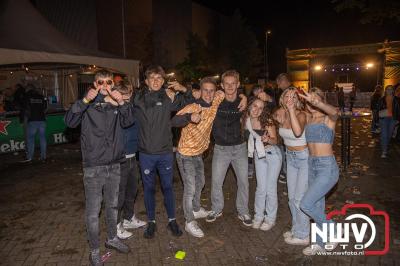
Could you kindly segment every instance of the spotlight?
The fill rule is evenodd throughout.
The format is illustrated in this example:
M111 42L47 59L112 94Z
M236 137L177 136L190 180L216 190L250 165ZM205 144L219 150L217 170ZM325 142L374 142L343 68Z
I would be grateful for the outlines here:
M316 65L314 68L315 71L320 71L322 68L322 66L320 65Z
M366 65L367 69L373 67L374 65L374 64L370 62L371 63L367 63Z

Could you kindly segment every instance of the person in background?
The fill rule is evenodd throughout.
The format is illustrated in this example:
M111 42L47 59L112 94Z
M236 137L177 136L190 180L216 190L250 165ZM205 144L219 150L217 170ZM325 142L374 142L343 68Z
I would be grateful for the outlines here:
M352 89L349 96L350 96L350 112L354 111L353 110L354 104L355 103L357 94L355 85L353 83L352 88Z
M379 129L378 131L379 125L379 101L380 99L383 95L383 88L381 85L377 85L370 99L370 108L372 113L371 128L371 133L379 133Z
M394 99L393 98L394 105L393 116L396 123L393 134L393 138L397 141L395 142L400 142L400 129L399 131L400 125L400 84L398 84L395 86Z
M388 150L389 146L393 133L396 122L393 115L394 115L394 88L392 85L388 85L385 89L384 95L380 98L379 103L379 114L380 136L381 147L382 151L381 158L388 158Z
M40 158L41 162L46 162L46 151L47 147L46 134L46 119L47 101L44 96L40 93L38 89L31 84L26 87L28 87L28 92L25 104L24 111L27 118L27 159L23 162L31 162L33 158L35 146L35 137L37 132L39 133L40 149Z
M289 75L286 73L282 73L277 76L276 81L278 88L277 87L277 92L275 96L275 103L279 103L281 95L287 88L291 87L291 83ZM281 183L285 184L286 182L287 168L285 152L285 145L283 144L279 144L280 149L283 156L282 159L282 166L280 174L278 181ZM284 115L283 109L281 108L277 110L275 114L278 116L280 116Z
M344 92L343 87L338 87L337 84L335 88L338 90L336 91L337 95L338 105L341 112L344 113L345 111L345 96Z

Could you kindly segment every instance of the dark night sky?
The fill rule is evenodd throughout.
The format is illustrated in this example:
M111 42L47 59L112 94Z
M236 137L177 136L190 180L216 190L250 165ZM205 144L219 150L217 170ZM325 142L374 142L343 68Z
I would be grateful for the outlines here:
M330 0L292 1L256 1L248 0L233 4L232 1L224 0L215 1L199 0L194 1L227 15L231 15L235 9L239 9L241 13L253 30L259 40L260 48L263 48L265 44L264 38L266 29L272 29L272 34L268 40L268 52L271 77L274 78L278 73L286 71L285 48L294 49L323 47L380 42L386 39L393 40L400 40L400 25L392 22L386 23L382 25L368 24L364 25L359 22L360 18L359 12L352 10L348 10L341 13L336 12L333 5Z

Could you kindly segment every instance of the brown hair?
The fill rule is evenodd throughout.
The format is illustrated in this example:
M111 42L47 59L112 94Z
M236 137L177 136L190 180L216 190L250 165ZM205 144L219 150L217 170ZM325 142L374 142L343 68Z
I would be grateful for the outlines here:
M145 74L147 80L150 76L150 75L154 74L158 74L162 76L164 79L165 77L165 72L163 68L161 66L157 65L154 65L150 66L146 69Z
M236 81L240 81L240 75L238 71L234 70L228 70L224 72L221 77L221 81L223 81L225 77L234 77L238 80Z
M116 90L122 94L123 95L129 95L131 96L133 92L133 88L131 84L129 82L125 81L121 81L119 84L114 86L114 90Z
M263 130L266 126L270 126L275 125L273 120L272 117L271 111L266 104L267 103L256 97L250 97L248 105L244 113L242 120L242 129L245 129L246 122L248 117L249 117L250 109L253 103L258 100L264 103L264 107L260 116L259 119L262 128Z
M113 73L110 72L110 71L103 69L100 70L95 73L94 79L95 81L101 78L109 78L113 79Z
M212 76L208 76L203 78L202 78L200 82L200 88L201 88L203 84L208 83L212 84L216 87L214 88L217 88L217 84L215 78L211 77Z
M322 101L325 101L325 96L324 92L319 88L317 87L313 87L309 89L309 93L311 93L315 94L320 97Z

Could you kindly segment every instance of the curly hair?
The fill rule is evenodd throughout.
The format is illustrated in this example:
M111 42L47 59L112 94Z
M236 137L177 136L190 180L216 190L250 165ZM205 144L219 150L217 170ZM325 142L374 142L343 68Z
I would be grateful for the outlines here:
M263 129L267 126L270 126L275 125L273 120L272 117L271 111L265 102L256 97L251 97L249 100L248 105L243 116L242 121L242 128L245 129L246 122L248 117L249 117L250 111L250 109L255 101L259 100L259 101L263 102L264 106L264 107L260 116L259 119L261 126Z

